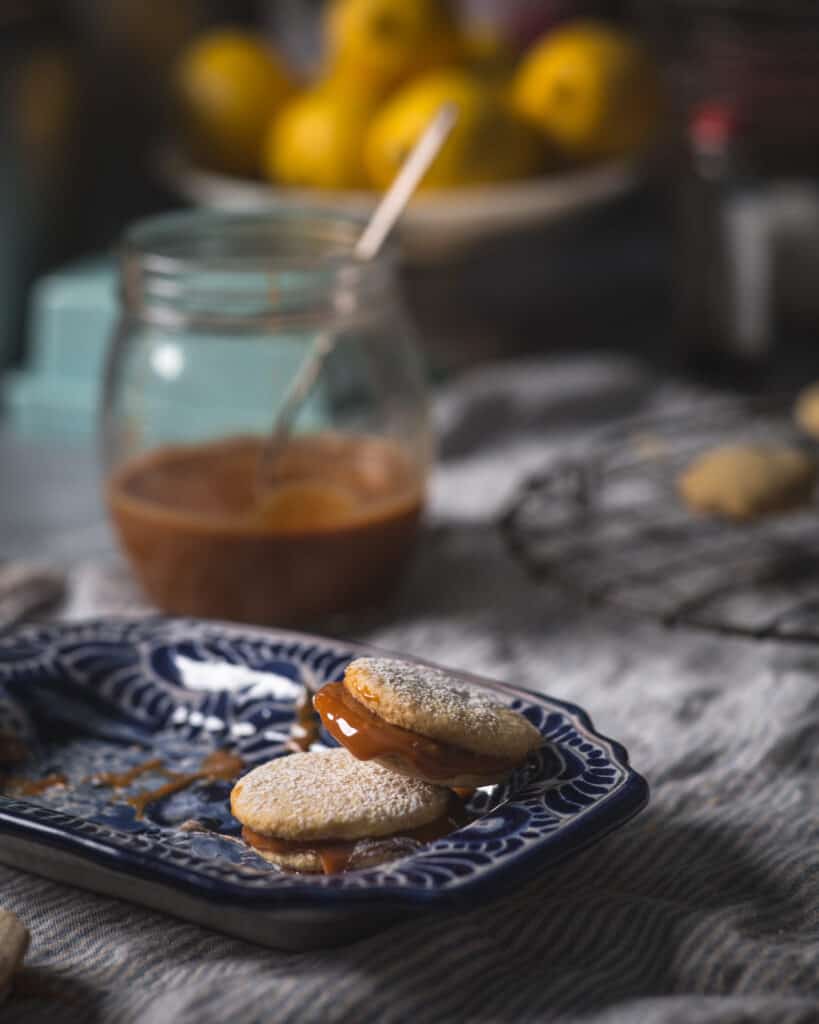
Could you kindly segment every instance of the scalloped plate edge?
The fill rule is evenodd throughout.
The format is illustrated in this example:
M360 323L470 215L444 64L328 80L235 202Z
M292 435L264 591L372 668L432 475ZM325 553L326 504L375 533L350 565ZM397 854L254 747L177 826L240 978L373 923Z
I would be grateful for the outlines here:
M545 844L522 853L511 866L496 869L494 875L478 877L454 890L387 894L378 890L294 890L274 893L269 899L235 890L223 882L211 889L204 880L173 864L159 863L134 851L120 851L92 839L66 835L57 828L0 809L0 863L106 895L138 903L235 936L269 946L292 949L317 948L368 934L398 918L419 910L449 910L468 905L477 889L490 900L603 838L638 814L649 801L649 783L631 767L625 747L596 730L587 712L577 705L475 674L445 668L455 678L562 709L580 723L591 738L607 747L626 778L616 791L553 836ZM436 667L437 663L361 643L287 630L264 629L227 622L163 617L114 616L47 625L50 630L129 626L141 627L208 628L237 636L341 646L356 654L388 655ZM2 636L30 631L32 626L3 631Z

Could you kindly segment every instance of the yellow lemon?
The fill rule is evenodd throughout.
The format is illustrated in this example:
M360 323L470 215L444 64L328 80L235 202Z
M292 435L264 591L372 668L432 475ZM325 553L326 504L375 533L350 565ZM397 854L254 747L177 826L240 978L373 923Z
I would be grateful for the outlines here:
M657 127L661 103L657 72L649 56L636 41L620 30L590 20L574 23L549 33L524 57L513 84L512 101L516 109L540 128L568 157L582 160L626 155L640 151L649 143Z
M384 85L361 73L361 69L347 63L337 61L329 65L323 77L311 87L331 91L346 98L348 102L358 107L365 107L372 112L386 99L390 91Z
M207 165L231 173L247 175L259 175L262 146L265 130L273 114L291 91L291 82L282 60L259 39L248 33L231 30L218 30L199 38L181 57L176 70L176 83L185 132L195 158Z
M395 175L414 144L442 104L449 102L456 104L458 116L450 135L421 183L421 189L442 188L490 183L534 174L543 162L543 145L536 132L516 116L506 107L497 91L466 72L447 70L432 73L417 80L400 91L378 112L368 134L365 149L365 163L372 182L379 187L386 187Z
M367 183L363 162L364 139L372 115L372 107L359 96L339 88L333 83L323 83L289 101L269 127L264 146L264 170L271 180L290 185L332 189L352 189L365 187Z
M422 72L454 61L458 53L458 40L454 21L447 0L334 0L328 10L327 23L328 49L332 67L351 77L360 77L371 83L373 90L382 93Z

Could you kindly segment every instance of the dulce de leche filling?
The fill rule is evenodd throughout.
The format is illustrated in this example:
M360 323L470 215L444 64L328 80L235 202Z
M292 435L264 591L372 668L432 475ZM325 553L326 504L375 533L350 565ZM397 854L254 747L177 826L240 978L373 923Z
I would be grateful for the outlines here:
M257 833L243 825L242 837L249 845L257 849L279 854L302 852L313 852L320 858L324 874L340 873L348 869L357 845L362 840L315 839L302 841L282 839ZM425 825L390 835L371 837L372 842L400 839L410 839L422 843L430 842L449 834L466 823L468 816L462 803L457 797L453 796L448 810L444 815Z
M461 775L500 775L510 772L516 764L508 760L470 752L453 745L437 741L384 721L352 696L341 681L325 685L315 696L314 705L329 733L360 760L368 760L385 755L398 754L412 764L419 774L429 779L446 779Z

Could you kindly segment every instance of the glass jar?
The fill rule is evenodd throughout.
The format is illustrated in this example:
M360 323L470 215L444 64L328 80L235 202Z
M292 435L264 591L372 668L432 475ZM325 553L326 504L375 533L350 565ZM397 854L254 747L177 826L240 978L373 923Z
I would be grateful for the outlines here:
M394 262L389 251L367 264L355 261L352 248L363 227L358 220L317 208L248 215L196 211L151 218L127 233L121 259L121 317L109 354L103 403L102 431L108 508L125 553L149 598L166 612L278 625L303 624L336 612L376 606L390 594L411 549L421 511L431 451L427 396L412 332L395 287ZM278 413L298 373L320 339L334 342L283 443L264 451Z

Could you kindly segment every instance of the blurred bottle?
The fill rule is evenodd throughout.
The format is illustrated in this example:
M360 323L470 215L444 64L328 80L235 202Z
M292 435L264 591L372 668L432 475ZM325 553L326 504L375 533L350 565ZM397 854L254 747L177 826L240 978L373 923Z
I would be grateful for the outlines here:
M711 377L764 384L788 359L819 370L819 302L819 123L814 114L819 105L819 9L813 0L722 2L714 0L672 0L650 10L671 76L675 105L677 144L672 161L676 215L675 321L678 350L687 364Z
M674 293L676 330L684 361L699 372L709 377L735 378L764 367L773 346L771 298L771 257L765 180L753 172L740 119L730 105L712 101L692 110L686 128L684 161L676 182L677 274Z

